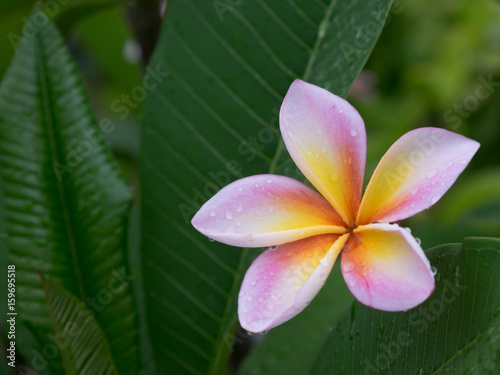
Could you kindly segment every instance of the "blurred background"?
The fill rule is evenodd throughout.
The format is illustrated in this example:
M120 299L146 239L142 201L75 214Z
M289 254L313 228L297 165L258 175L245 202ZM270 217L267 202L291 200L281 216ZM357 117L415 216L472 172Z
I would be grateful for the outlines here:
M424 126L443 127L481 142L481 147L469 166L457 182L438 204L404 223L412 228L413 234L421 239L424 249L443 243L460 242L467 236L500 236L500 6L498 2L483 0L423 0L395 2L379 41L365 67L351 89L348 99L360 112L365 121L368 137L367 179L389 146L407 131ZM144 68L152 53L163 15L167 6L166 1L150 0L125 1L97 0L54 1L60 8L54 18L64 34L78 64L97 118L110 118L118 129L108 135L108 142L122 167L128 183L138 192L138 158L141 102L130 99L131 90L140 84ZM23 26L34 2L26 0L0 0L0 78L4 73L12 57ZM137 252L137 201L132 216L131 242L132 271L140 275ZM119 106L131 100L130 114L125 115Z

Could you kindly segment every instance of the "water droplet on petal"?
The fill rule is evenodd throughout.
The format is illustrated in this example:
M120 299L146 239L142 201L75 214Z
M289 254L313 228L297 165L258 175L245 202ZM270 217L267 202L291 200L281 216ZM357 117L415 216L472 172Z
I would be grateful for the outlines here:
M265 181L269 184L272 183L272 179L268 179Z
M239 213L242 212L243 208L242 204L238 204L235 210L238 214Z
M257 285L256 284L256 281L254 280L252 281L251 281L250 285L253 286Z
M259 187L259 184L257 184L253 185L257 188Z
M339 109L338 112L340 114L341 114L345 111L343 109Z
M447 163L448 166L452 166L453 165L453 161L452 163L451 161Z
M402 228L406 231L410 234L411 234L411 229L408 227L404 227L406 228Z
M438 171L437 169L433 169L430 171L429 172L427 176L429 179L435 177L437 175Z
M251 296L249 296L245 299L249 302L251 302L253 299L253 297Z
M238 187L237 191L238 190L240 192L243 190L242 187Z
M464 159L460 162L463 164L467 164L468 162L468 160L466 159Z
M225 217L227 220L231 220L233 217L233 215L231 211L230 210L226 210L225 213Z
M209 238L210 243L211 242L214 242L215 240L211 238Z
M216 216L216 215L215 211L210 211L209 215L212 217Z
M271 304L268 304L266 307L267 310L271 311L273 307Z
M327 259L323 258L320 260L320 264L325 267L328 267L329 263Z
M244 296L245 294L245 292L244 291L240 291L239 296Z
M350 131L350 135L353 137L357 136L358 132L356 128L351 128Z
M271 250L276 250L277 248L276 244L275 246L271 246L270 249Z
M347 273L352 271L355 267L354 263L351 261L343 261L341 262L341 266L342 272L343 272Z
M415 239L418 245L422 244L421 243L421 240L417 237L415 237Z
M356 281L354 279L350 279L352 280L348 280L350 281L348 282L351 287L355 286L356 285Z
M441 197L437 195L435 196L431 199L431 204L435 204L440 198Z
M437 274L437 268L433 266L431 268L431 272L433 276Z

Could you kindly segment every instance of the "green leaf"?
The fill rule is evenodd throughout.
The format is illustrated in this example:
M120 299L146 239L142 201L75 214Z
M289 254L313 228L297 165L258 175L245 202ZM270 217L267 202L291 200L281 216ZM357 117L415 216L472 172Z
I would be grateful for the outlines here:
M38 340L39 370L44 370L48 365L52 373L61 373L61 360L48 360L42 349L53 344L50 337L55 334L38 272L42 272L46 279L59 283L93 312L108 341L114 360L120 373L138 369L137 312L126 257L126 225L130 203L130 194L111 155L104 142L102 132L112 132L114 124L103 121L98 125L92 113L76 68L62 38L54 26L36 7L30 17L31 25L36 25L34 19L46 19L40 28L25 27L23 39L0 87L0 187L2 197L0 211L6 226L9 263L16 265L17 305L19 319L30 327ZM33 355L32 348L24 348L29 361Z
M234 179L267 172L293 174L278 129L278 115L282 100L293 79L301 78L328 88L343 97L371 51L386 16L391 1L263 1L208 1L178 0L169 3L157 48L146 74L149 90L143 109L142 151L140 156L142 196L142 254L149 328L159 372L203 374L221 374L225 373L231 345L226 338L234 337L236 297L243 274L255 253L210 242L191 227L190 221L197 209L219 189Z
M391 313L375 310L355 302L340 322L321 351L310 373L315 374L337 373L342 374L445 374L498 374L498 344L500 337L500 239L484 238L467 238L463 243L438 246L426 252L432 265L437 269L435 291L428 300L419 306L406 312Z
M81 301L61 286L51 281L42 279L42 283L46 296L49 309L54 327L55 337L61 351L66 374L117 374L117 372L106 337L90 311L85 306Z

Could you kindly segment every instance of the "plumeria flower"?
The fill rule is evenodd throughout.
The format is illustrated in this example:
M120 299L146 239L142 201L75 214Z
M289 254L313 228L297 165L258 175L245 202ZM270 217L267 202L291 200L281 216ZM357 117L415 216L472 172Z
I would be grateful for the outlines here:
M194 227L208 237L226 244L243 247L270 247L257 257L246 273L239 293L238 312L241 326L250 332L263 332L288 320L305 308L323 285L341 251L341 271L350 291L362 304L386 311L401 311L411 309L426 300L435 289L434 273L419 243L408 230L392 223L405 219L433 205L444 195L467 165L479 147L478 142L440 128L420 128L403 135L386 153L375 170L362 197L366 157L366 135L364 123L358 112L347 102L325 90L297 79L289 89L280 110L280 128L286 148L297 166L317 191L294 179L271 174L251 176L231 183L206 202L192 220Z

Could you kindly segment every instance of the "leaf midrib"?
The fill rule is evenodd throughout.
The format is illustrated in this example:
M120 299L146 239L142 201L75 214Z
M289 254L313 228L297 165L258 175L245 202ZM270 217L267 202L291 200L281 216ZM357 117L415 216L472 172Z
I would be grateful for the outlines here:
M61 143L57 136L57 132L55 128L56 116L50 101L51 93L45 58L44 46L39 34L36 38L36 62L40 91L40 98L44 117L42 121L43 126L47 129L48 141L53 166L55 162L62 166L63 157L59 152ZM71 217L68 203L66 190L59 178L55 178L59 195L58 196L63 211L64 223L66 230L66 236L71 252L79 296L82 301L85 299L85 292L79 263L74 231L74 223Z

